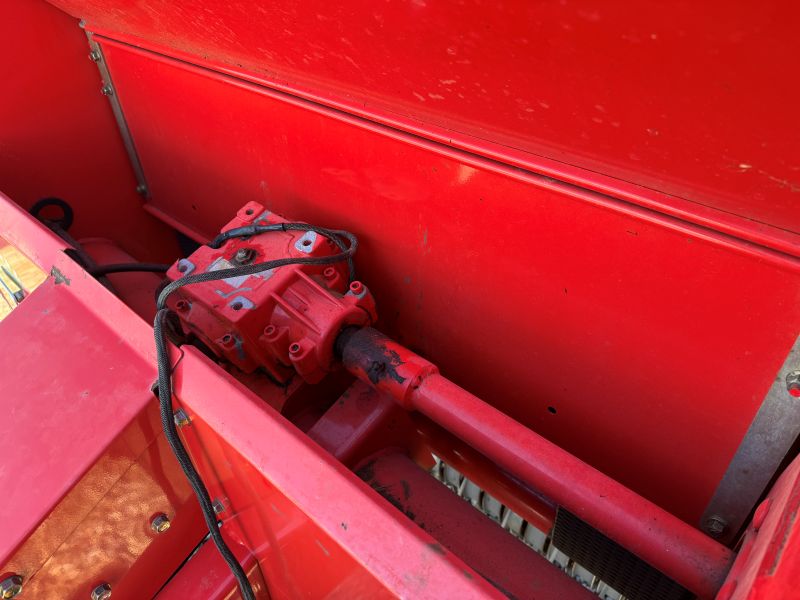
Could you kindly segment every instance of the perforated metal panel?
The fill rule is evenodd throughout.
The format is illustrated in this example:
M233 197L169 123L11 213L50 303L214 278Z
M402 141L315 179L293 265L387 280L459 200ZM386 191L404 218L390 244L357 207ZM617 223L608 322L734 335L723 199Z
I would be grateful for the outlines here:
M695 597L691 593L568 511L559 507L552 535L552 542L554 546L631 600L688 600Z

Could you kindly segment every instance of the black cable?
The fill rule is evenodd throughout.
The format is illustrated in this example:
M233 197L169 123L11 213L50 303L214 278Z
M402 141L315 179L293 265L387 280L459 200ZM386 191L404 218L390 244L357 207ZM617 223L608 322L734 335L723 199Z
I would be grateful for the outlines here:
M335 255L320 257L278 259L249 265L185 276L168 284L160 293L157 302L157 312L154 323L154 334L156 346L158 374L158 393L162 424L165 435L199 502L205 521L216 547L236 578L243 600L255 600L253 590L242 567L227 545L217 525L217 518L207 489L192 462L178 434L173 415L171 369L165 329L166 319L170 312L166 305L167 298L178 289L187 285L255 274L263 271L294 264L331 264L346 260L350 268L350 281L354 278L352 258L358 246L356 237L345 231L323 229L300 223L287 223L276 226L256 226L231 230L214 239L209 246L216 249L225 241L234 237L245 237L273 231L301 230L314 231L333 241L343 251Z
M164 273L172 266L168 264L150 263L118 263L116 264L108 264L100 265L87 269L90 274L97 277L115 273L140 272Z
M44 221L49 221L56 224L65 231L69 230L74 220L74 212L71 206L63 199L55 197L46 197L39 200L30 207L29 211L37 220ZM63 216L59 219L49 219L40 217L40 212L45 208L52 206L59 207Z

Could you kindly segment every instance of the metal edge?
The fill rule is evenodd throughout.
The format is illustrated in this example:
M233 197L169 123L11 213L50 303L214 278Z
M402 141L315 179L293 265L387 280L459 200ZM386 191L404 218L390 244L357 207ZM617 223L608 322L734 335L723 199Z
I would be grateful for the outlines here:
M126 121L118 95L113 85L112 79L101 47L93 38L93 33L87 30L85 33L87 37L90 49L89 58L96 63L101 76L102 82L101 92L108 98L126 150L137 181L136 192L148 199L150 195L143 168L134 144L133 138Z
M742 440L715 492L708 504L700 521L700 528L725 544L733 541L783 460L800 434L800 398L791 396L787 383L790 375L800 370L800 337L798 337L773 382L750 426Z

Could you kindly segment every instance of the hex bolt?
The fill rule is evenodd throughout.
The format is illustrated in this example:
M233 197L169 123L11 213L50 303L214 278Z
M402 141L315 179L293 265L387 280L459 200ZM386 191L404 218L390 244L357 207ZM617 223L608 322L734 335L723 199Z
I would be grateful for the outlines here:
M719 515L712 515L706 519L704 526L705 530L713 537L719 537L727 529L727 521Z
M786 378L786 382L787 390L790 395L795 398L800 398L800 370L796 370L787 374Z
M13 574L8 576L0 582L0 598L5 599L12 599L19 595L23 589L23 578L19 575Z
M95 587L92 591L90 596L91 600L109 600L112 596L112 589L110 584L104 582Z
M191 421L189 417L183 409L178 409L174 413L173 417L175 424L179 427L183 427L189 425Z
M215 514L220 514L224 512L225 512L225 506L223 502L219 499L218 498L213 500L212 505Z
M113 89L110 84L105 84L101 89L101 93L106 96L110 96L113 95Z
M146 197L148 192L147 187L145 184L141 183L139 184L138 184L136 188L136 192L140 195ZM112 92L113 94L113 89Z
M151 524L151 528L155 533L160 534L166 532L170 528L171 524L169 519L166 514L161 513L157 515L152 519Z
M254 260L256 253L252 248L240 248L235 254L233 258L233 262L242 265L248 264Z
M92 50L89 54L89 58L93 61L95 62L99 62L101 58L100 52L96 50Z

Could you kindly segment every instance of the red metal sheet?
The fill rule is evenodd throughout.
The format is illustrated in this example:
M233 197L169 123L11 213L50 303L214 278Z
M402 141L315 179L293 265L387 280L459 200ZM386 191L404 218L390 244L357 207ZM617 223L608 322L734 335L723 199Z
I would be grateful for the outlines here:
M160 432L158 414L150 386L155 377L152 343L143 344L148 325L61 252L64 245L0 194L0 234L52 274L0 323L4 351L0 355L0 436L4 447L0 479L3 495L0 572L13 571L24 577L26 593L33 597L86 598L97 582L111 582L116 598L136 598L154 593L202 537L202 521L190 490ZM169 515L175 528L159 536L150 529L151 518L160 512Z
M136 182L108 101L100 92L102 85L96 65L88 59L86 39L76 20L42 1L3 0L0 22L0 79L4 88L0 98L0 190L26 208L42 197L57 195L68 201L75 210L75 222L71 232L75 237L108 236L112 231L119 246L140 260L170 261L178 251L172 232L140 209L143 200L136 192Z
M88 21L88 26L166 48L168 55L179 51L254 75L351 110L398 122L405 128L437 128L455 144L471 144L485 151L487 139L505 159L532 163L542 156L558 161L548 167L563 175L591 179L591 171L616 177L620 189L629 181L645 188L636 192L645 202L657 199L651 189L671 194L673 208L686 199L699 212L705 206L753 220L752 230L765 223L800 233L797 195L800 190L800 120L794 108L800 97L800 82L790 76L800 44L795 32L799 7L791 2L648 2L631 11L629 2L483 2L479 0L394 2L366 7L357 2L329 3L286 1L266 5L256 0L235 3L107 0L52 0L56 5Z
M432 144L242 82L103 40L103 46L153 194L151 210L180 222L199 237L212 236L245 201L254 200L293 218L354 231L363 241L357 259L360 275L376 296L384 330L440 365L444 374L524 424L693 524L700 516L800 329L800 274L796 260L598 195Z

